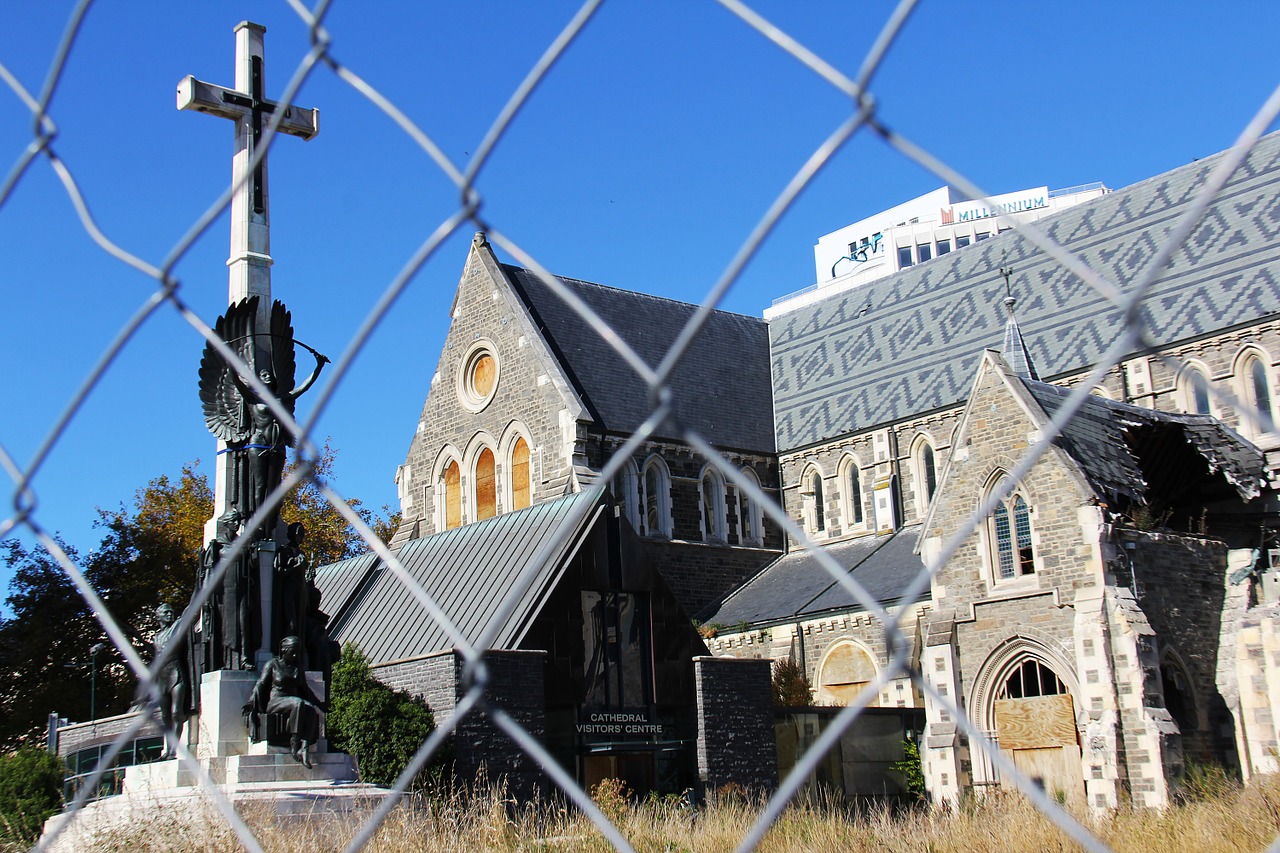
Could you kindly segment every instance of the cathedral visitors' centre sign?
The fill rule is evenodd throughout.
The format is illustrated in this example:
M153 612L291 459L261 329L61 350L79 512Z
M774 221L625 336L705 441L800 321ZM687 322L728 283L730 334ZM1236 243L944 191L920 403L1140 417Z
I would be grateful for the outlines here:
M991 197L991 206L984 200L980 200L956 203L952 207L941 210L941 224L951 224L973 221L993 217L1003 214L1020 213L1049 207L1049 192L1047 186Z
M622 711L618 712L592 711L584 709L582 713L584 720L576 725L577 733L588 740L604 737L609 738L632 736L663 736L667 728L646 711Z

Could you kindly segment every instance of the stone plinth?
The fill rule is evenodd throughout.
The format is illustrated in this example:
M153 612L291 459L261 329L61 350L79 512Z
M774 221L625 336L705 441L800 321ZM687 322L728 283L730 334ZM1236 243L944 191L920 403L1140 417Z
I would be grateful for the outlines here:
M198 728L197 758L201 760L248 753L250 745L247 729L244 722L242 708L248 702L259 673L228 670L220 670L203 674L200 686L200 710Z

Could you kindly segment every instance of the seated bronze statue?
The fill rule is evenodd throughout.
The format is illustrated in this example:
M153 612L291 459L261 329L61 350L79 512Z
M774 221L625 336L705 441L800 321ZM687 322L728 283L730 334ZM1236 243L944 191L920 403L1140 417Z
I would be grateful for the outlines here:
M258 729L256 714L279 715L289 736L289 745L292 756L306 767L313 766L306 750L319 739L320 723L327 705L317 698L306 682L306 675L301 662L301 640L295 636L288 636L281 641L280 653L265 666L243 710L249 721L250 735L254 741L263 739Z

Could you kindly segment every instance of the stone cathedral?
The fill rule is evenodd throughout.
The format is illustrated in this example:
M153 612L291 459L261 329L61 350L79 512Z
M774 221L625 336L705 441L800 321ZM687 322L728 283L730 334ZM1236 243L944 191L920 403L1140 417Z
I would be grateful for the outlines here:
M586 785L613 775L641 792L725 783L773 785L787 734L770 707L769 662L790 659L807 673L815 719L879 682L866 718L913 713L930 797L943 802L1002 784L1001 773L949 711L906 677L880 678L891 657L883 627L750 497L766 494L902 625L910 667L989 738L1015 767L1061 797L1097 808L1167 803L1190 762L1223 764L1245 777L1277 770L1280 607L1277 580L1277 372L1280 362L1280 134L1256 145L1143 300L1150 338L1129 348L1026 473L1008 476L1122 330L1121 311L1014 229L763 320L717 311L671 377L671 417L636 441L654 406L638 375L534 273L502 262L477 233L457 286L450 329L397 480L404 518L391 547L461 635L490 648L488 694L533 732L554 759ZM468 680L450 630L431 620L378 558L370 555L321 569L319 580L338 640L360 644L384 681L421 693L447 717ZM1036 224L1110 281L1129 287L1204 184L1220 154L1056 213ZM696 306L562 277L558 284L597 313L650 365L657 365ZM459 765L534 780L538 768L479 717L468 717L455 736ZM697 431L758 490L728 480L691 446L681 428ZM856 748L846 749L827 777L846 793L862 793ZM910 583L963 531L968 532L915 598ZM603 470L621 452L617 475L604 482ZM967 524L982 503L992 512Z

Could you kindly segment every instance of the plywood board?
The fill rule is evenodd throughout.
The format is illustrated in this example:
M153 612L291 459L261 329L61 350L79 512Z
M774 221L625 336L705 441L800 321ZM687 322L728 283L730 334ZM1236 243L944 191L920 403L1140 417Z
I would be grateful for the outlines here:
M1029 749L1078 744L1071 696L1059 695L995 701L995 710L999 744L1002 749Z

